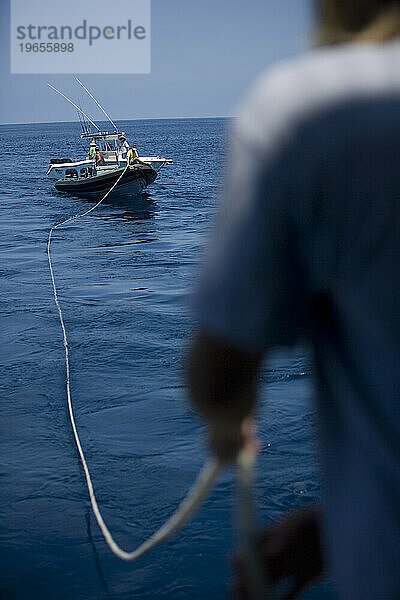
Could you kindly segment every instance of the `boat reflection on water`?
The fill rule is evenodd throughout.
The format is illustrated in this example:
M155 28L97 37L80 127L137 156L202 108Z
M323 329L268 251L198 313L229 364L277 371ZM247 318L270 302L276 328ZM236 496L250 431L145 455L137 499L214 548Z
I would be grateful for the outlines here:
M147 220L152 218L156 213L158 208L156 201L148 191L143 191L134 195L126 194L118 194L115 189L100 205L108 209L106 214L96 211L97 218L102 219L122 218L132 220ZM87 203L89 206L93 204L93 199L89 196L87 197L70 194L65 194L69 199Z

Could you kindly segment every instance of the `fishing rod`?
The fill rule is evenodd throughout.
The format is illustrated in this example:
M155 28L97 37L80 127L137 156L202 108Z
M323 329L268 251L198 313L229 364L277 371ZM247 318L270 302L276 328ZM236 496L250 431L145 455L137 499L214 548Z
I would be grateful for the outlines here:
M49 83L47 83L48 86L60 95L76 108L79 112L83 114L86 118L99 132L101 131L99 127L91 120L85 112L81 109L71 100L64 94Z
M82 133L85 134L87 133L85 121L82 118L81 112L77 110L77 114L80 122L81 128ZM80 101L79 104L80 110L82 110L81 103Z
M82 133L86 136L91 133L89 126L89 122L87 125L83 116L82 118L81 112L77 111L78 117L80 122ZM88 154L88 150L82 142L81 143L82 149L84 150L85 154ZM82 111L82 102L81 97L79 101L79 106Z
M86 126L84 120L83 120L79 111L77 111L77 112L81 127L81 130L83 134L86 134L87 132ZM82 150L83 149L85 153L86 155L88 151L87 149L81 141Z
M81 129L82 134L83 133L85 133L85 131L82 123L81 114L78 110L77 113L80 123Z
M85 86L78 78L75 78L76 80L83 88L93 100L114 127L117 132L118 132L118 128L116 125L101 105L97 100Z

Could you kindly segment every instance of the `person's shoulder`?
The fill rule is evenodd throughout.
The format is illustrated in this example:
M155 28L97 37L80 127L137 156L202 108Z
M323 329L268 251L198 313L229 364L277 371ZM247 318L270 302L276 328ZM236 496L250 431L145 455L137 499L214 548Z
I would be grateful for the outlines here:
M388 44L377 45L369 44L351 44L334 47L314 49L301 56L284 61L272 68L268 69L261 74L240 106L235 126L236 134L243 139L251 138L256 145L274 144L280 137L284 138L296 124L336 103L360 96L381 93L386 90L400 92L400 76L397 71L400 58L400 42Z

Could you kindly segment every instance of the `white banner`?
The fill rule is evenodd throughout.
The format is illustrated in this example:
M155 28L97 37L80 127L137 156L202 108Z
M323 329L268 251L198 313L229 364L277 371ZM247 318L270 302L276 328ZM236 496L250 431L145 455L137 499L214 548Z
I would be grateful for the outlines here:
M41 0L37 2L30 0L11 0L11 73L24 74L150 74L151 66L151 0Z

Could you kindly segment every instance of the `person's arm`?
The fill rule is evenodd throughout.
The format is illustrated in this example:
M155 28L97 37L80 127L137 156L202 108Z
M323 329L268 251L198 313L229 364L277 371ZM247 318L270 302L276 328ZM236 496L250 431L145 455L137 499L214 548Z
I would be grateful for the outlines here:
M195 409L207 423L210 446L216 456L225 462L233 460L242 446L248 444L257 445L252 423L256 405L256 383L261 360L260 356L246 354L218 341L203 331L197 334L192 343L187 360L187 377L192 403ZM256 539L256 550L272 585L281 587L283 594L279 597L283 600L296 600L306 588L322 577L326 568L324 558L321 522L322 518L320 505L294 510L265 529ZM248 582L245 577L246 570L242 568L242 560L240 555L235 559L237 578L232 591L238 600L250 600L248 593Z
M256 355L251 355L220 342L204 331L197 334L194 338L187 358L187 378L192 404L195 409L207 423L210 445L215 455L220 459L226 461L233 460L243 444L250 443L255 443L252 424L255 408L256 384L261 357Z

